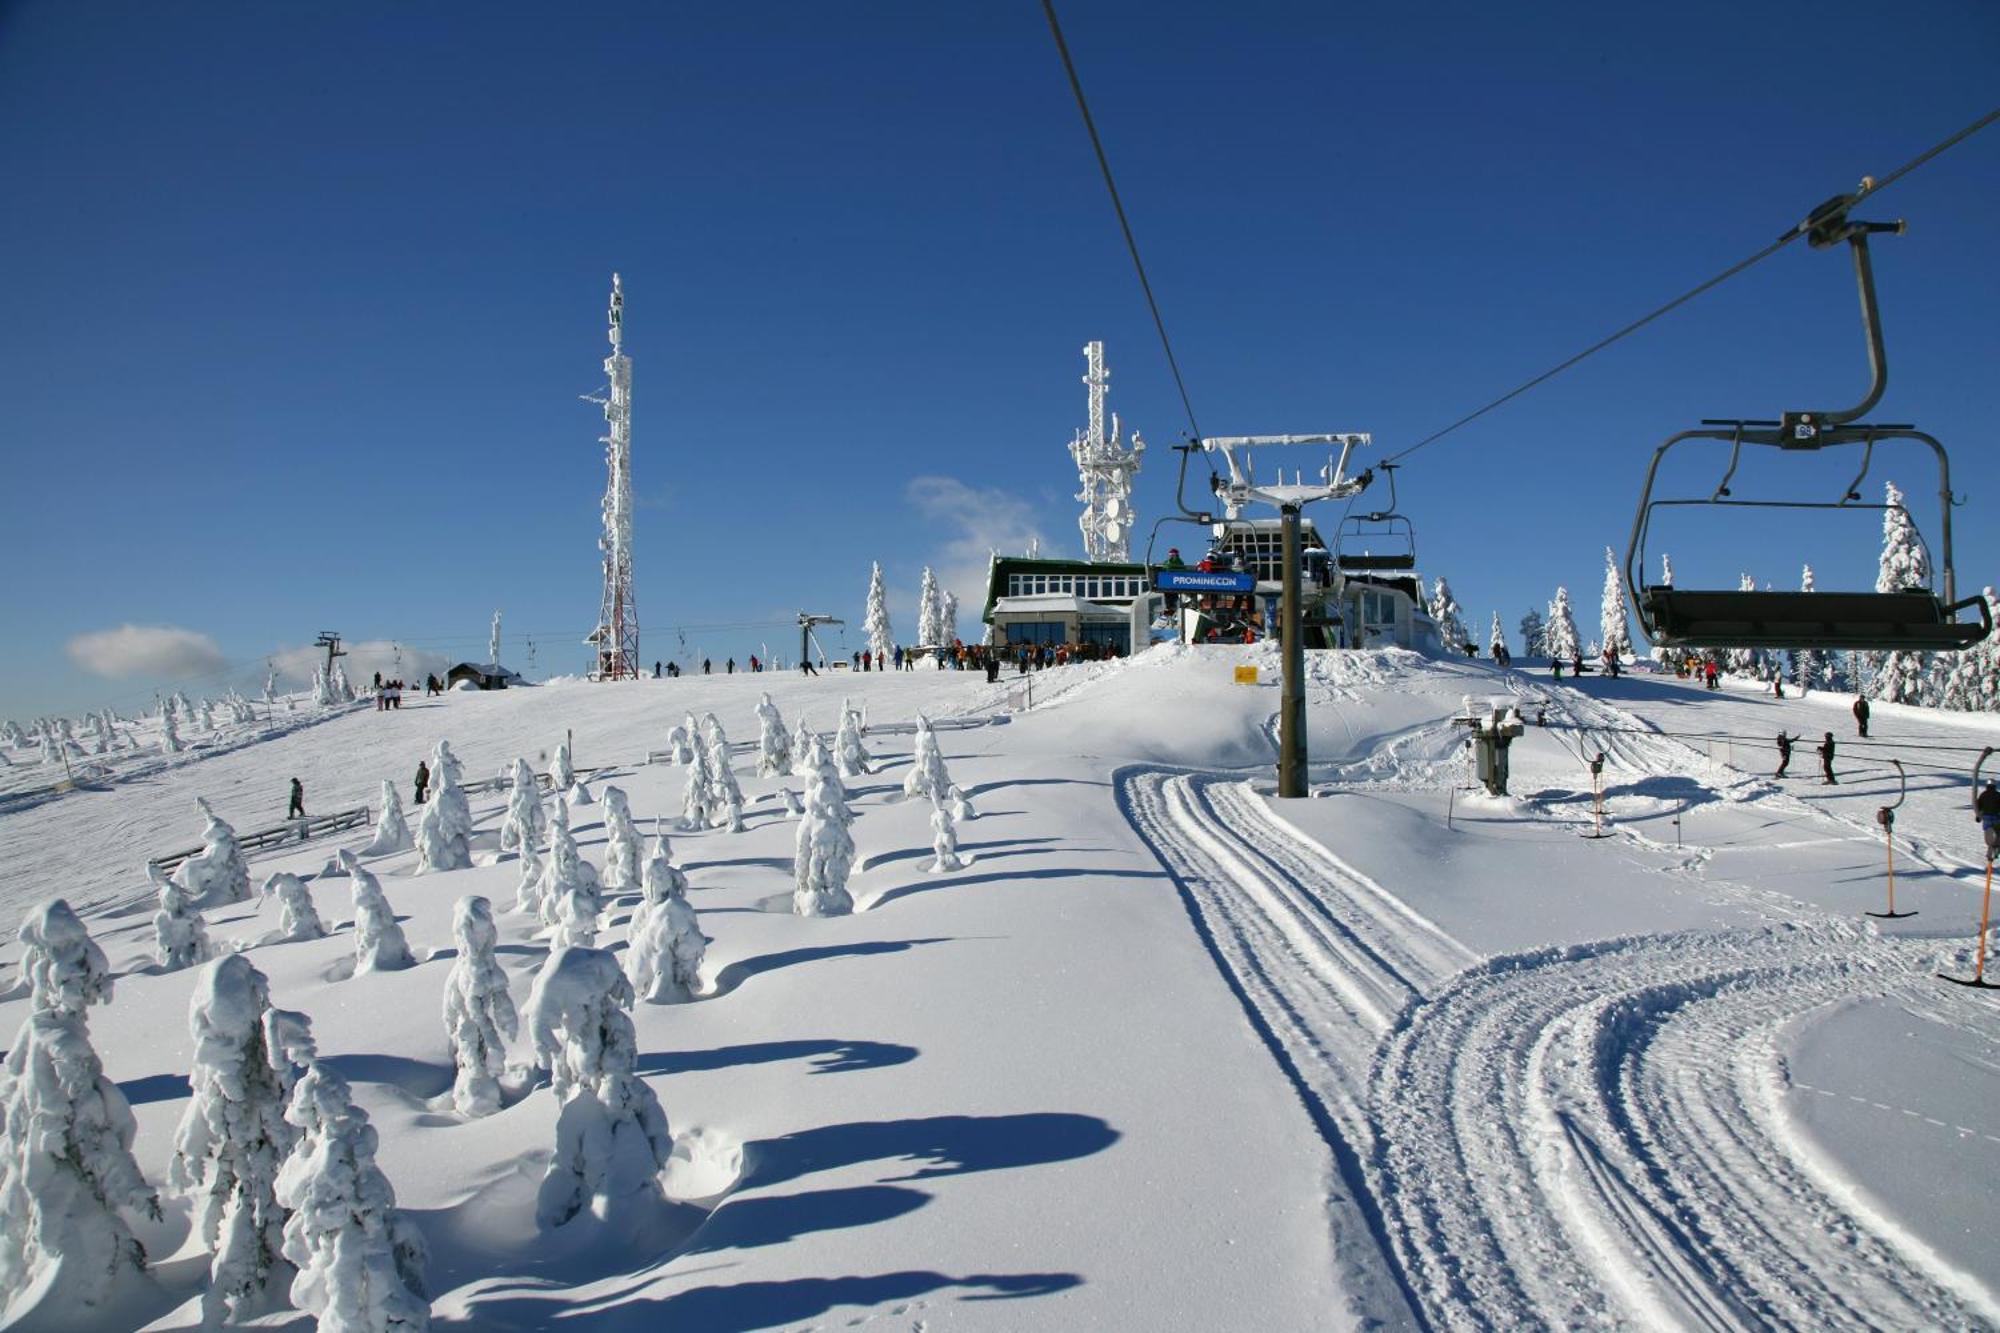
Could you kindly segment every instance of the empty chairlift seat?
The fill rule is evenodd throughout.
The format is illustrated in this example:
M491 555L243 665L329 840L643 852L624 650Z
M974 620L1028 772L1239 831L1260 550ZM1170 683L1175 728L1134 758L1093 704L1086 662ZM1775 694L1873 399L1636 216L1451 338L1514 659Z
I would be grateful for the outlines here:
M1984 638L1991 630L1990 613L1982 597L1973 597L1950 606L1923 590L1883 593L1795 592L1680 589L1652 584L1642 589L1642 619L1652 630L1656 644L1678 647L1933 651L1961 649ZM1978 609L1978 621L1959 622L1955 613L1969 607Z

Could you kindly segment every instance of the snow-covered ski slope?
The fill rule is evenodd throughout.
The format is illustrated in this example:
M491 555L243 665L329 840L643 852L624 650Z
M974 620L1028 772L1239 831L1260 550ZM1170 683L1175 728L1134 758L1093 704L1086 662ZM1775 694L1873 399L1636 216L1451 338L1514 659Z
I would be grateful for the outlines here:
M709 946L704 999L636 1011L642 1068L680 1140L667 1210L636 1234L536 1229L533 1192L556 1132L546 1085L479 1121L452 1115L440 1000L447 959L355 978L346 880L310 879L329 939L270 945L275 903L211 910L210 934L247 945L281 1006L303 1010L383 1133L381 1165L432 1244L436 1319L445 1327L1334 1328L1999 1328L2000 1006L1930 975L1967 969L1979 887L1963 783L1917 767L1896 827L1900 921L1862 918L1883 905L1882 767L1824 789L1804 745L1785 784L1768 781L1770 748L1660 735L1853 734L1843 700L1776 701L1649 679L1566 683L1393 651L1309 657L1314 800L1269 799L1274 653L1163 647L1132 661L1043 672L1029 713L1005 714L1007 689L961 673L724 677L410 699L399 715L363 711L212 758L0 817L0 912L61 892L82 907L122 978L91 1030L138 1115L140 1165L159 1183L187 1095L189 972L153 975L143 857L197 841L196 794L244 830L276 820L294 774L316 810L369 802L444 736L476 779L573 736L577 763L626 789L643 830L680 812L681 770L642 762L686 712L717 711L734 742L748 831L672 834ZM877 774L853 780L856 916L811 921L789 915L792 820L755 768L753 706L767 688L785 716L831 732L843 694L867 704ZM496 847L504 793L473 797L475 868L419 877L407 852L371 861L420 959L448 945L452 901L469 892L491 897L517 1002L547 950L514 902L515 861ZM917 711L972 724L938 733L952 774L979 811L959 832L969 868L931 876L928 805L898 800ZM203 1264L182 1203L140 1225L155 1275L105 1327L194 1327ZM1525 696L1550 721L1515 744L1512 799L1472 796L1453 714L1464 694ZM2000 739L1993 723L1877 709L1876 737L1973 747ZM359 834L250 860L253 874L314 872ZM1577 755L1605 751L1610 837L1590 841L1590 777ZM575 812L584 856L603 861L598 807ZM1260 665L1265 685L1231 683L1241 662ZM17 999L0 1005L0 1034L20 1023ZM623 905L599 941L623 945Z

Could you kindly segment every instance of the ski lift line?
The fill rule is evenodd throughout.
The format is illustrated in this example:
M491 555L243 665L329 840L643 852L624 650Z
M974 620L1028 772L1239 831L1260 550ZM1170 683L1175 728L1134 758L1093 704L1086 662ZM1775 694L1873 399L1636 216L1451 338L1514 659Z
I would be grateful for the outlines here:
M1188 392L1176 358L1156 299L1148 278L1104 148L1059 23L1052 0L1042 0L1042 6L1106 186L1188 420L1191 435L1196 441L1202 438Z
M1610 334L1580 352L1390 457L1392 463L1411 455L1538 386L1759 263L1809 233L1818 220L1820 209L1779 236L1776 240L1704 282ZM2000 119L1998 107L1880 178L1864 178L1861 187L1848 199L1851 204L1870 197Z

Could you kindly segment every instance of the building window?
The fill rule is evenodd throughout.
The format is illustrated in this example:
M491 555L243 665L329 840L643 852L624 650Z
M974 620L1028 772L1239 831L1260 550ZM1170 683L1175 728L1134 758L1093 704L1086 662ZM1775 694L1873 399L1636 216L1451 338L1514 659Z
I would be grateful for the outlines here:
M1007 596L1012 597L1023 595L1023 576L1019 574L1008 574L1007 579Z
M1060 644L1067 641L1064 623L1059 621L1009 623L1005 626L1006 642L1010 645L1025 645Z
M1130 635L1129 626L1109 623L1086 623L1080 628L1081 641L1088 644L1097 644L1112 647L1122 654L1130 652Z

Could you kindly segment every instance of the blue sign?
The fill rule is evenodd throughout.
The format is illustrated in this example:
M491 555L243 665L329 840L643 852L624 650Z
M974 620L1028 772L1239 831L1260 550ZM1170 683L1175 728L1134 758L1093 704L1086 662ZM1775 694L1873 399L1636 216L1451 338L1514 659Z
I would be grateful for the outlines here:
M1252 573L1240 571L1163 570L1158 571L1156 585L1159 590L1183 592L1216 592L1239 593L1254 591L1256 579Z

